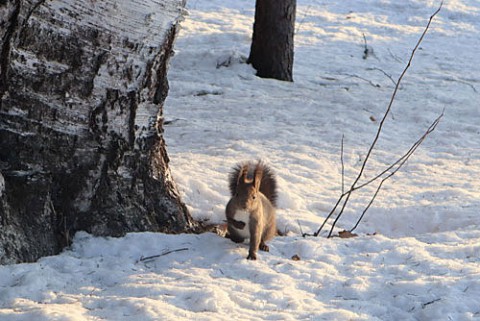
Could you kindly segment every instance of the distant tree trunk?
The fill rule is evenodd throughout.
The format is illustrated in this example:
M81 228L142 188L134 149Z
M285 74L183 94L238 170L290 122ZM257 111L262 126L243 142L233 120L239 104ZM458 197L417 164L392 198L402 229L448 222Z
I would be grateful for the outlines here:
M95 0L9 0L0 3L0 264L33 260L43 256L57 253L70 242L74 233L80 229L101 236L120 236L132 231L154 231L177 232L192 229L195 225L180 199L169 170L162 128L162 107L168 91L167 66L184 4L183 0L133 0L129 1Z
M265 78L272 78L287 81L293 81L294 41L294 30L296 6L296 0L256 0L255 20L253 30L253 34L250 54L248 61L257 71L257 76Z

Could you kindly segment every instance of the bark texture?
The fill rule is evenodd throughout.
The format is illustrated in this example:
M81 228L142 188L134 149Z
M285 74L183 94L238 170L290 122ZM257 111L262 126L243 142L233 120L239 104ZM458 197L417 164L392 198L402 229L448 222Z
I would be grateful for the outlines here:
M181 232L195 227L185 206L181 201L168 169L168 159L162 134L162 107L168 91L166 74L178 23L183 11L184 0L135 0L125 1L103 0L8 0L0 3L0 264L33 261L43 256L57 253L69 243L75 231L84 230L96 235L120 236L132 231L150 231Z
M293 81L294 41L294 30L296 7L296 0L256 0L256 7L252 41L250 54L248 61L257 71L257 76L264 78L272 78L285 81Z

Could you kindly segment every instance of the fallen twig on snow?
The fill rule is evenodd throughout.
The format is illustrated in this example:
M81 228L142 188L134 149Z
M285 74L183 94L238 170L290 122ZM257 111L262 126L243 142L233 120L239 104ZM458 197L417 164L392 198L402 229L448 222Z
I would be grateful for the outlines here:
M425 307L436 302L440 301L442 299L440 298L436 299L433 300L422 304L422 309L423 309L427 308Z
M179 252L189 250L189 248L179 248L181 249L172 250L168 250L163 252L163 253L156 255L145 257L142 256L136 263L141 262L147 261L150 260L163 256L176 252Z
M334 221L327 237L331 237L336 224L344 212L346 206L353 192L370 184L384 176L386 173L390 172L387 176L383 178L371 200L363 212L357 223L350 231L355 230L367 211L370 207L378 194L384 182L398 171L430 133L435 129L443 115L443 112L432 124L424 134L406 153L390 166L372 179L358 186L356 186L363 174L371 154L377 143L388 115L389 115L399 87L403 78L410 66L415 54L428 30L433 18L438 14L442 7L443 0L438 9L431 15L425 28L411 54L408 62L406 66L395 84L396 85L387 108L377 130L376 135L368 151L357 176L351 186L349 190L345 192L342 189L342 194L338 199L336 203L318 230L312 236L318 236L327 222L333 215L342 202L341 208ZM342 155L343 153L343 142L342 144ZM308 234L303 234L303 236L308 236ZM342 167L343 168L343 160Z
M369 83L372 87L379 88L381 87L381 85L370 80L357 75L344 73L343 75L347 76L349 78L356 78L364 81Z
M387 77L388 77L393 84L394 85L396 85L396 83L394 79L393 80L392 76L387 73L383 70L379 68L375 67L373 68L367 68L368 71L372 70L376 70L381 72Z

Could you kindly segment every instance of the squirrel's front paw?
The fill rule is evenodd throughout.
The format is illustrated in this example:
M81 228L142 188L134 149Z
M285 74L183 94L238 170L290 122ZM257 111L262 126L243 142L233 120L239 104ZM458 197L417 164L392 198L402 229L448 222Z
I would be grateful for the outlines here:
M232 218L228 218L227 220L228 224L229 224L236 228L237 229L243 230L245 228L246 224L246 223L242 221L238 221Z
M259 249L266 252L269 252L269 246L263 243L264 244L260 244Z
M247 260L255 260L257 259L256 254L257 253L249 253L248 257L247 255Z
M236 228L242 230L245 228L246 224L245 222L233 220L233 224L232 225Z

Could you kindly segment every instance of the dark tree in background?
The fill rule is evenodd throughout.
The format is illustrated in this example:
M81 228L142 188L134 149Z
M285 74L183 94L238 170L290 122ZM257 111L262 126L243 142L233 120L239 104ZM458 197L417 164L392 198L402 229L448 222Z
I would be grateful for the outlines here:
M294 32L296 5L296 0L256 0L255 20L253 30L253 34L250 54L248 61L257 71L257 76L265 78L272 78L287 81L293 81L294 40Z
M86 1L82 0L9 0L0 3L0 264L33 261L42 256L55 254L69 244L74 233L80 229L101 236L121 236L130 231L154 231L179 232L192 229L194 225L186 208L180 199L170 173L162 132L162 107L168 91L166 74L178 23L182 15L183 0Z

